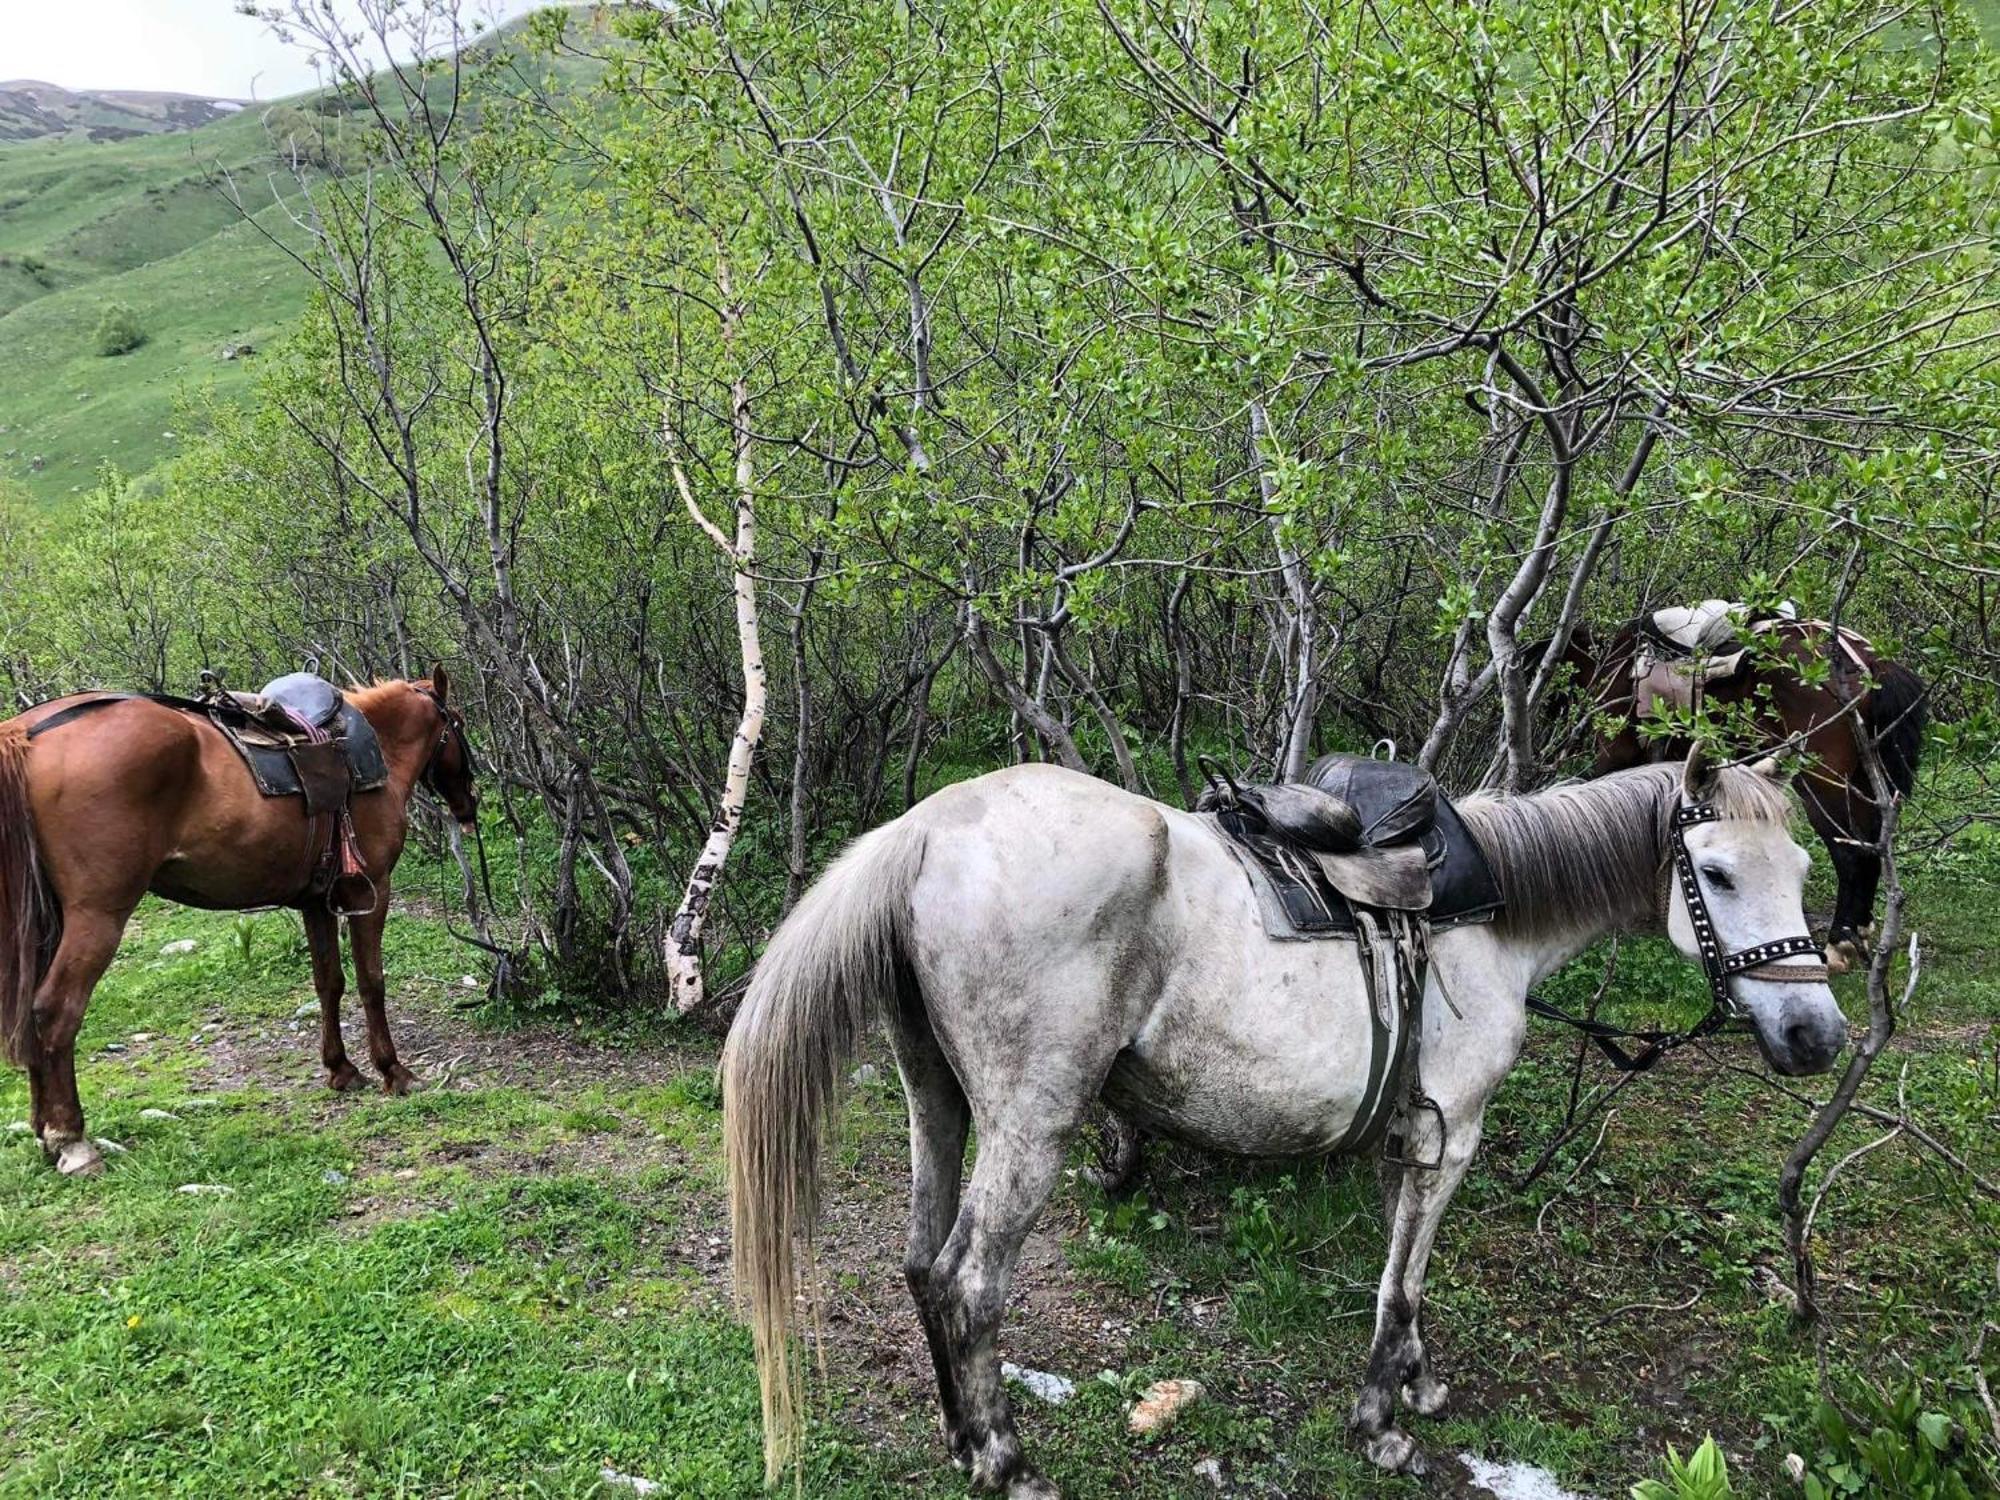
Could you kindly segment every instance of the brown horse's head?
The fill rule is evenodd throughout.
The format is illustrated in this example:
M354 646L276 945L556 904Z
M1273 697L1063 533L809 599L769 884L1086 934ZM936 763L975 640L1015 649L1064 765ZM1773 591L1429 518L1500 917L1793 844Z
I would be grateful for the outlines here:
M464 828L473 826L479 805L475 763L462 715L449 699L449 678L441 662L434 666L429 679L411 684L435 706L437 726L427 761L421 771L420 781L445 803L454 817Z

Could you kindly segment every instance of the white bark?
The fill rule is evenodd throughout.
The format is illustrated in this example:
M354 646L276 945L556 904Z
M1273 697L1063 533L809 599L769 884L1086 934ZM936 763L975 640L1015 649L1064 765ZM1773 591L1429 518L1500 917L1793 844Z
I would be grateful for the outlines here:
M767 676L762 651L754 570L757 535L749 396L746 378L739 376L731 386L731 421L735 468L735 528L733 538L705 514L696 498L676 448L670 408L665 432L673 481L690 516L730 562L744 684L741 717L730 749L722 795L713 824L669 929L665 960L673 1003L682 1014L697 1008L705 999L701 938L710 904L741 824L754 757L763 735L767 697ZM735 304L726 265L720 265L716 276L725 306L723 328L725 347L733 349L740 310Z
M1285 537L1285 518L1273 508L1278 497L1269 451L1270 427L1264 403L1253 400L1248 407L1251 453L1258 472L1259 493L1277 552L1284 591L1286 626L1284 652L1287 681L1286 706L1275 751L1276 779L1289 782L1301 779L1310 757L1311 742L1321 690L1317 640L1318 621L1315 596L1309 573L1309 563Z

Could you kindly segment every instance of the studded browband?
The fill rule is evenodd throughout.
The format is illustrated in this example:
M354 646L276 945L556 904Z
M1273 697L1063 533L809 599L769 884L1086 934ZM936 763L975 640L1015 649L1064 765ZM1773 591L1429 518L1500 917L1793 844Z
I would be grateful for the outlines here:
M1687 909L1717 1016L1741 1017L1744 1012L1731 993L1729 979L1736 975L1778 983L1825 983L1830 975L1820 943L1809 935L1785 937L1726 953L1721 946L1686 843L1685 829L1721 818L1712 802L1678 803L1671 818L1672 863ZM1779 965L1776 960L1808 954L1821 960L1813 965Z

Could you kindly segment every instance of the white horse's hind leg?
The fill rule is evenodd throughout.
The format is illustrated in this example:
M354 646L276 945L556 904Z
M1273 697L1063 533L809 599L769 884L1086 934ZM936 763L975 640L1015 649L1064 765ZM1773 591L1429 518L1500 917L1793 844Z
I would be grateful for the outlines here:
M963 1420L973 1487L978 1491L1005 1494L1012 1500L1057 1500L1058 1491L1027 1464L999 1372L997 1336L1009 1284L1023 1243L1058 1180L1074 1123L1061 1130L1025 1120L1007 1120L982 1131L973 1174L952 1233L931 1271L930 1293L943 1325Z
M908 1103L912 1181L904 1273L926 1337L938 1383L942 1431L954 1461L962 1469L970 1469L971 1457L949 1346L932 1287L932 1270L957 1217L970 1112L963 1091L921 1013L896 1015L889 1029Z

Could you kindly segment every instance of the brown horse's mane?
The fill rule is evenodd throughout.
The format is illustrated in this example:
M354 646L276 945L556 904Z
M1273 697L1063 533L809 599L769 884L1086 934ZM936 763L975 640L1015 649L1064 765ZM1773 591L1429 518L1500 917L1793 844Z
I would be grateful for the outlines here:
M381 706L401 695L415 692L415 679L377 679L367 685L346 690L344 694L353 705L365 714L369 708Z

